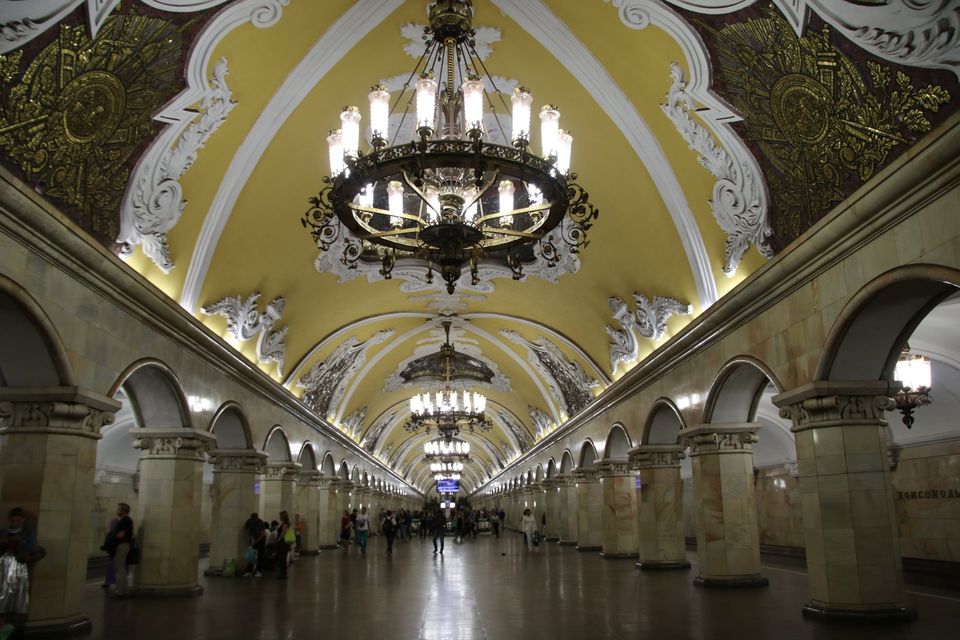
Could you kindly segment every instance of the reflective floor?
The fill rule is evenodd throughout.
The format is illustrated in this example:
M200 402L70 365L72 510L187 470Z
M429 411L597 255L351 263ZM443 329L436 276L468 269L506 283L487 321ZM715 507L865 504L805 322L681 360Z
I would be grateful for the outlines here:
M285 640L329 638L338 640L475 639L620 639L727 638L832 639L955 638L960 617L960 594L911 591L910 597L921 618L915 623L891 626L835 626L805 620L799 612L806 599L806 575L794 568L766 566L770 588L733 591L703 590L690 584L696 571L649 574L636 571L632 560L604 560L596 553L582 554L571 548L547 543L528 555L518 534L510 533L498 540L488 537L458 545L448 538L444 556L433 556L430 541L397 542L393 556L387 557L383 539L373 538L367 558L332 550L296 561L286 582L266 573L261 579L201 579L206 592L200 598L172 600L109 600L95 582L88 585L86 611L95 625L91 638L147 640L176 638Z

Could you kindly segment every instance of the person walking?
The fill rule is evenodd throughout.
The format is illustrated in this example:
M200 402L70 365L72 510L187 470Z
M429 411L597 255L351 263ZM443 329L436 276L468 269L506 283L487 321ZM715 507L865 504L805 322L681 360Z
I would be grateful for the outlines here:
M496 538L499 539L500 535L500 531L501 521L499 516L499 512L495 512L491 514L490 519L491 525Z
M297 540L287 512L282 510L279 514L280 521L277 529L276 552L277 560L279 564L279 579L287 579L288 559L288 555Z
M394 541L396 537L398 528L396 520L392 511L388 510L385 514L382 526L382 531L385 536L387 544L387 555L392 555Z
M113 596L117 598L126 598L129 594L129 588L127 558L133 543L134 535L134 528L132 519L129 515L131 507L126 503L120 502L117 507L117 514L118 520L115 531L116 547L114 554L114 564L117 576L116 585Z
M370 529L370 520L367 514L367 508L363 507L357 516L355 521L356 533L356 540L362 557L366 555L368 541Z
M536 531L536 520L531 514L530 509L525 509L521 518L520 526L526 541L528 551L533 551L534 547L534 535Z
M431 518L431 522L433 533L433 554L438 554L438 548L437 541L440 540L439 553L443 555L444 546L446 523L446 519L442 509L437 509Z
M119 517L114 517L109 523L104 542L99 549L107 553L107 561L105 577L104 581L101 585L102 588L108 589L116 583L117 574L114 561L114 557L116 549L116 526L119 521Z
M349 547L351 534L353 526L353 523L348 510L344 510L341 518L339 542L343 549L344 553L346 553Z

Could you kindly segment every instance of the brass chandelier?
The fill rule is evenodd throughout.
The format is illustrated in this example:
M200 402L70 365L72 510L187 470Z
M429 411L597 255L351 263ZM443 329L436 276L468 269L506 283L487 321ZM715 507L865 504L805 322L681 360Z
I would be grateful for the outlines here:
M380 274L388 280L398 259L412 259L426 271L425 280L431 282L437 270L452 294L465 266L469 265L472 285L479 282L478 261L482 258L506 262L516 279L523 278L523 265L541 257L550 267L558 262L561 245L574 254L587 244L586 233L599 214L569 170L573 136L559 127L560 110L548 104L540 110L540 155L529 151L532 95L528 88L516 87L508 103L476 52L471 0L438 0L429 9L429 26L424 29L425 51L395 98L380 84L370 91L370 150L360 151L361 111L356 107L345 107L340 115L341 127L328 135L330 174L302 220L321 252L342 247L341 264L354 269L361 262L380 262ZM415 117L417 140L397 140L400 127L390 131L390 116L402 106L401 123ZM508 136L500 122L510 112L513 122ZM512 146L491 142L492 129ZM484 113L492 114L496 126L486 127ZM493 95L503 108L499 113ZM559 226L559 234L549 234Z
M930 394L932 384L931 365L930 359L919 355L911 355L909 345L905 345L896 364L894 378L903 384L902 388L893 397L896 409L900 411L903 416L902 421L908 429L912 428L915 421L913 414L914 410L921 406L929 405L932 401Z

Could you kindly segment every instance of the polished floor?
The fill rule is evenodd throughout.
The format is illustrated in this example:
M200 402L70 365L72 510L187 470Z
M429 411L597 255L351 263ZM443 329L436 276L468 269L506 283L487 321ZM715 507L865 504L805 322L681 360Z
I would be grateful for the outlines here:
M87 613L95 624L91 638L149 640L177 638L290 640L328 638L342 640L525 639L686 639L770 638L783 640L956 638L960 621L960 593L911 591L910 597L920 616L918 622L889 626L836 626L804 620L799 611L806 598L806 575L797 569L767 565L770 588L730 591L705 590L691 585L695 571L648 574L635 570L632 560L604 560L596 553L582 554L569 547L542 545L532 555L526 552L519 534L509 533L499 540L485 537L459 545L448 539L444 556L433 556L430 542L398 542L393 556L387 557L383 539L373 538L367 558L332 550L296 561L286 582L268 574L259 579L201 578L206 593L199 598L171 600L109 600L95 582L87 587Z

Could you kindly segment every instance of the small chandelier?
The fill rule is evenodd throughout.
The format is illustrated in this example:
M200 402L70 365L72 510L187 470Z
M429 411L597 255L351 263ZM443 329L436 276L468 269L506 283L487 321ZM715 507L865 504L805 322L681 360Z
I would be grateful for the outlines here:
M456 353L450 341L450 322L443 322L446 339L440 350L443 372L442 386L438 391L415 394L410 400L411 416L405 429L409 431L414 431L422 427L428 432L435 427L443 439L449 440L459 433L460 429L468 429L472 431L478 428L485 431L491 429L485 419L486 397L481 393L464 390L459 391L454 388L452 378L453 364Z
M441 480L461 480L461 473L438 473L434 475L434 479L438 481Z
M455 438L446 438L442 437L424 443L424 455L428 460L455 461L464 461L469 458L470 448L470 444L462 440ZM462 470L462 463L459 469L450 469L457 471Z
M508 265L515 279L523 278L523 264L542 258L552 267L560 259L559 244L574 254L587 244L586 233L599 214L570 171L573 136L559 127L560 109L550 104L540 109L540 154L529 152L532 93L524 87L513 89L509 105L476 52L471 0L439 0L429 7L429 25L423 33L427 48L395 98L380 84L370 90L370 150L360 152L361 113L358 107L345 107L340 115L341 127L328 135L330 174L302 220L323 253L339 242L341 263L355 269L359 261L380 262L380 275L389 280L397 259L412 259L426 270L425 279L431 283L436 269L452 295L465 265L469 265L472 284L479 284L478 260L485 257ZM417 139L397 140L400 131L390 131L390 116L401 103L404 107L402 122L415 122ZM500 122L499 114L511 113L512 129L507 133ZM497 126L484 125L484 112L493 114ZM494 143L490 134L495 132L513 146ZM549 234L559 226L560 234Z
M430 464L430 472L439 473L458 473L464 470L464 464L461 462L434 462Z
M903 415L903 422L909 430L914 423L913 411L918 407L929 405L932 401L929 395L932 383L931 364L930 359L919 355L909 355L909 345L906 345L901 353L895 369L894 378L903 384L901 390L894 396L895 406Z

